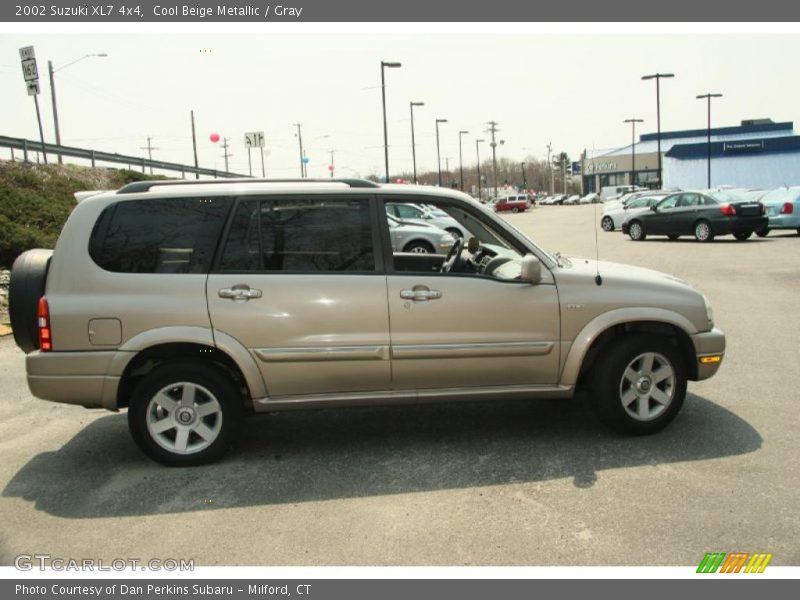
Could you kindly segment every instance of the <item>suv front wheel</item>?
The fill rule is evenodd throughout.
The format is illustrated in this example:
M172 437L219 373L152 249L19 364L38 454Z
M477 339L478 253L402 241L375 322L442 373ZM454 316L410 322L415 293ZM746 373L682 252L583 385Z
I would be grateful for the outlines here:
M236 440L243 420L243 408L240 394L230 376L215 366L178 361L159 366L144 378L133 392L128 413L128 423L132 437L143 452L150 458L167 466L193 466L211 462L221 457Z
M639 334L629 336L616 343L604 353L593 369L592 386L592 405L600 420L615 431L628 434L643 435L657 432L669 424L679 412L685 398L687 386L686 370L682 359L676 348L666 340L657 336Z

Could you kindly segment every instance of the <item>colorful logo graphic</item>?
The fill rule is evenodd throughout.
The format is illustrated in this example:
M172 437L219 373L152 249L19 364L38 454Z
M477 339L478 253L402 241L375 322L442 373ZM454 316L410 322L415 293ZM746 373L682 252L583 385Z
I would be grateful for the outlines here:
M772 554L764 553L757 553L753 554L741 552L734 553L707 553L700 563L697 569L696 573L763 573L773 556Z

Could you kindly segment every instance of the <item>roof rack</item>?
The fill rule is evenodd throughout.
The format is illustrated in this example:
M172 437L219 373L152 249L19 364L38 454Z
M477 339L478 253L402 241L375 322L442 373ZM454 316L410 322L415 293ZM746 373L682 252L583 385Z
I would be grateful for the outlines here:
M200 180L156 180L132 182L121 187L116 193L123 194L140 193L150 191L153 187L182 185L202 185L252 183L343 183L352 188L378 188L380 184L364 179L290 179L228 178L226 179Z

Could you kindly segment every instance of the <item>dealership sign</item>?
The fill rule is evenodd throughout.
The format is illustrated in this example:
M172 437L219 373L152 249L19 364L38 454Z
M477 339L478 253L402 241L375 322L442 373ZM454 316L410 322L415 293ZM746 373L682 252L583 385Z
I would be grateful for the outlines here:
M741 152L759 152L764 150L764 140L756 140L758 141L735 142L723 142L723 152L732 152L736 153Z
M613 171L617 170L617 163L613 162L606 162L602 163L589 163L587 166L587 172L591 174L603 171Z

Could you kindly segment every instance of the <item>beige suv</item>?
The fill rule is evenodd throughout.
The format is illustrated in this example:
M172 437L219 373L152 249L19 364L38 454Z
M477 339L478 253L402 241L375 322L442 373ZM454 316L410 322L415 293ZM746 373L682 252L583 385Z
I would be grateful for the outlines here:
M115 411L126 407L132 437L148 456L167 465L193 465L219 458L236 439L245 413L340 406L545 397L571 398L579 385L588 388L598 418L617 431L642 435L660 430L675 417L684 400L688 381L708 378L716 372L724 355L724 334L713 327L711 308L702 295L675 278L649 270L552 256L464 193L437 188L376 184L364 180L314 181L217 180L137 182L115 191L78 193L79 202L64 227L54 251L32 250L20 256L11 271L10 308L15 339L25 353L29 386L35 397ZM384 204L390 202L432 205L446 212L470 233L469 243L458 238L447 255L393 251Z

